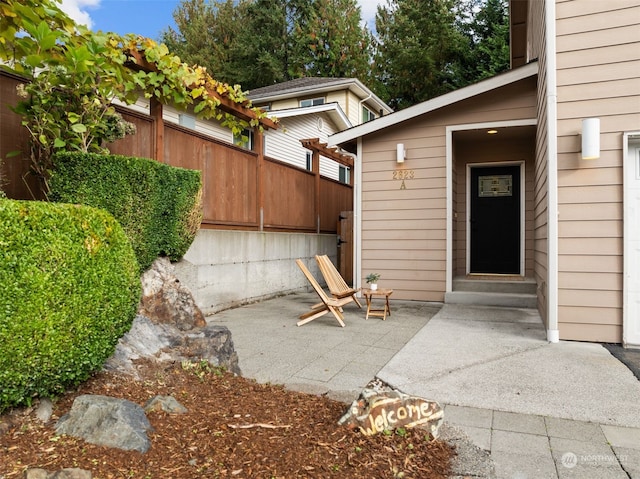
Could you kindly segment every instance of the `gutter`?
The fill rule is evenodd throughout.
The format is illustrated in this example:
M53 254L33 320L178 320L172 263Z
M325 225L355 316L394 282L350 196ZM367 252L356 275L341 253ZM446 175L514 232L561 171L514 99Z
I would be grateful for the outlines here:
M558 298L558 162L557 133L557 85L555 0L545 0L546 50L546 73L545 77L547 93L546 101L547 115L547 150L548 200L547 210L548 240L547 301L547 340L552 343L559 343Z
M358 113L360 121L359 123L361 124L364 123L362 116L362 107L365 102L372 98L373 93L369 93L368 97L365 98L359 102L359 111ZM375 113L379 115L379 112L377 112Z

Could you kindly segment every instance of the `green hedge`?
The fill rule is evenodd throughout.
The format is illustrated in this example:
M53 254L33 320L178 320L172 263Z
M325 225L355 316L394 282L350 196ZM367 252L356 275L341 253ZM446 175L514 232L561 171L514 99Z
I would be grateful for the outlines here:
M142 270L147 269L157 256L166 256L175 262L181 258L192 243L201 221L201 175L199 171L173 167L149 159L110 155L75 153L61 153L54 157L54 169L50 183L52 200L68 203L77 203L102 208L110 212L120 223L129 237Z
M106 211L83 206L0 199L0 411L10 406L29 404L34 396L49 397L87 379L92 372L99 370L114 350L119 338L130 329L140 297L139 269L130 243L119 223Z

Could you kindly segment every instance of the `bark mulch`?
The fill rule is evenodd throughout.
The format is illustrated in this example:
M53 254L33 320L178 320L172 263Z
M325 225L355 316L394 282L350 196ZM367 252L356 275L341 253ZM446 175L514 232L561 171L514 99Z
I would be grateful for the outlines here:
M415 429L369 437L336 424L346 409L346 405L325 397L293 392L277 385L263 384L210 367L206 363L172 364L140 363L140 381L117 373L101 372L84 384L55 401L52 419L44 425L37 419L32 409L10 411L0 417L0 479L22 478L27 468L42 468L51 472L66 468L75 467L91 471L94 479L128 479L263 478L267 479L284 478L446 478L450 472L450 461L456 453L451 446L441 441L431 440L423 430ZM153 445L146 454L96 446L68 436L56 436L55 421L69 410L75 397L81 394L98 394L127 399L141 405L155 395L171 395L189 410L187 414L173 415L150 411L147 415L155 431L148 435Z

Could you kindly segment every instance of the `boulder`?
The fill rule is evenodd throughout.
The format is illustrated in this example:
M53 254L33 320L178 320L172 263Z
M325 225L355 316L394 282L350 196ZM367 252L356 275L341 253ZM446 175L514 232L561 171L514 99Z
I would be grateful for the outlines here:
M232 340L231 333L227 327L219 325L210 325L197 332L192 332L188 333L184 336L184 340L179 350L185 359L202 359L208 361L211 365L222 367L238 375L242 374L239 367L239 359Z
M173 397L169 396L158 395L148 400L144 407L144 412L157 411L163 411L170 414L183 414L189 411Z
M139 307L138 313L156 323L173 325L183 332L199 327L204 327L206 323L203 313L197 305L189 289L183 286L175 275L173 266L167 258L157 258L146 272L141 276L142 288L142 295Z
M76 398L69 412L58 420L55 428L57 434L64 434L81 438L90 443L98 445L126 450L134 450L144 453L148 450L151 444L146 432L152 429L143 409L133 402L126 400L97 395L81 395Z
M139 359L150 359L175 362L205 360L215 366L223 367L236 374L241 374L230 331L226 327L218 325L207 325L202 312L196 304L190 291L182 285L174 274L174 267L167 258L157 258L141 278L143 292L137 315L129 332L120 339L113 355L106 362L104 369L137 375L133 362Z
M428 431L434 438L438 437L440 427L443 421L444 414L443 410L437 402L406 394L386 386L378 384L365 388L339 421L339 425L345 425L350 428L359 428L364 435L371 435L400 428L407 428L419 427Z
M170 324L158 324L143 316L137 316L134 320L130 331L120 338L114 353L106 362L105 369L115 371L122 372L137 376L134 361L145 358L159 361L182 362L183 360L194 361L206 360L213 365L223 367L236 374L241 375L238 358L229 329L219 325L209 325L202 329L185 332Z

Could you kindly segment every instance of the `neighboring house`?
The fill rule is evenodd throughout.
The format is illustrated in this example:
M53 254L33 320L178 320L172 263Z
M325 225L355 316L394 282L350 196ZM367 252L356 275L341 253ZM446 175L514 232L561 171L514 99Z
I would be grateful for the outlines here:
M381 272L383 287L394 288L394 298L484 304L514 304L532 298L545 323L549 341L574 340L620 343L640 348L640 5L637 0L610 0L606 2L551 0L511 0L511 71L331 136L329 142L355 153L355 237L354 258L356 285L370 272ZM599 130L593 131L583 119L599 118ZM498 296L490 290L508 291ZM584 151L595 146L595 154Z
M249 97L255 106L263 108L280 121L281 129L265 132L265 156L280 159L310 170L311 166L311 151L303 147L299 140L318 138L321 142L326 142L329 135L375 119L392 112L391 108L382 101L376 95L357 79L347 78L305 77L256 89L249 92ZM322 175L344 183L350 183L351 172L348 167L320 157L320 171Z
M278 119L280 127L277 131L265 131L265 155L294 165L310 171L312 167L312 152L304 147L300 140L316 138L323 143L327 143L329 135L344 130L353 126L337 102L314 106L279 110L269 112ZM320 174L329 178L349 184L350 174L349 168L320 156Z
M379 98L359 80L352 78L306 77L251 90L248 95L254 105L271 111L313 106L330 103L337 103L346 115L352 125L358 125L393 112L394 111Z

